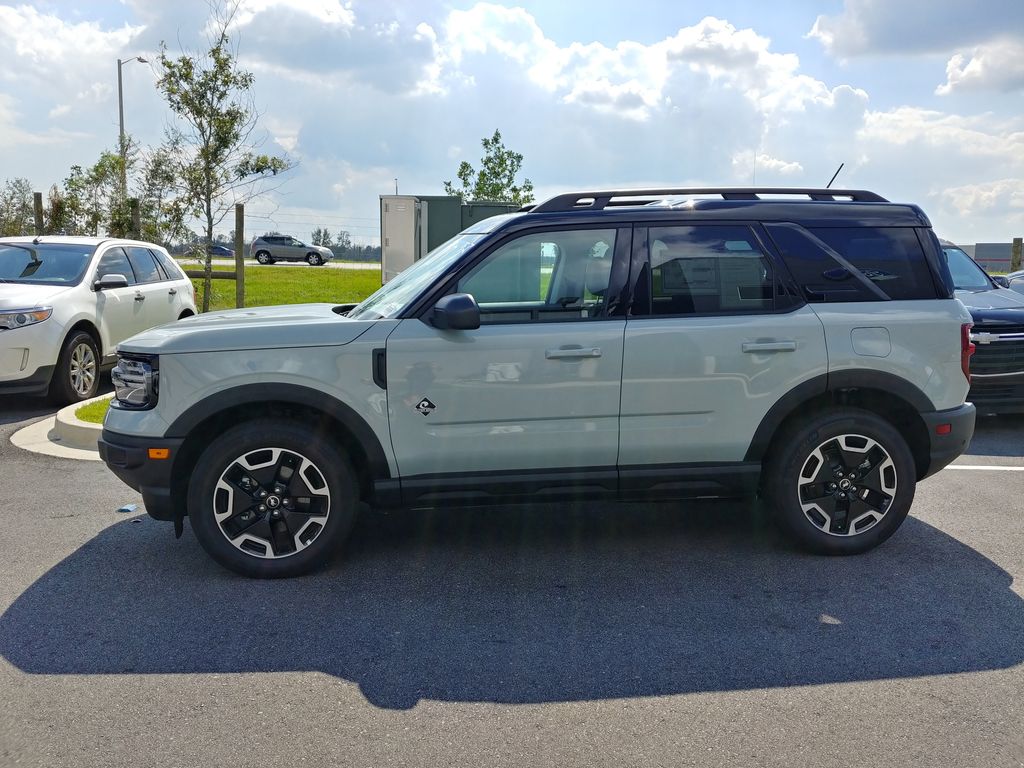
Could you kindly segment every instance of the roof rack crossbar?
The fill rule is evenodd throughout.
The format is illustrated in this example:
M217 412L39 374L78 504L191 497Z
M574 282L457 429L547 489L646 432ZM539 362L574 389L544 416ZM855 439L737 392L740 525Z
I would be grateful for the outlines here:
M888 202L888 200L873 192L865 190L804 188L739 188L714 187L710 188L669 188L587 191L567 193L555 196L532 207L531 213L563 212L577 210L600 210L609 205L638 205L650 202L651 197L698 195L719 195L725 200L739 200L754 201L763 199L760 195L784 195L805 196L814 201L834 201L841 199L857 202ZM620 198L648 198L642 201L625 201Z

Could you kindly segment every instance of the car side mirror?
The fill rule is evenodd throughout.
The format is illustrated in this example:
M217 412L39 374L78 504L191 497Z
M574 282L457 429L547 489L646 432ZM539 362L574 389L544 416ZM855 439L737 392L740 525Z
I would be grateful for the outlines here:
M481 323L479 306L472 295L463 293L459 293L446 296L439 300L433 309L432 322L435 327L444 330L474 330L479 328Z
M999 286L1003 288L1010 288L1009 280L1005 276L999 275L991 276L992 280Z
M94 281L93 288L96 291L101 291L107 289L128 287L128 279L122 274L107 274Z

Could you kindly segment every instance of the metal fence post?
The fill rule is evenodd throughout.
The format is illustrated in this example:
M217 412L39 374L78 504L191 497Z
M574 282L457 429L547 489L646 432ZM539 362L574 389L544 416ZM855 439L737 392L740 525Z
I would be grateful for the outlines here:
M235 236L234 247L235 251L236 293L236 307L241 308L245 307L244 274L244 204L235 204Z
M1011 257L1011 267L1010 271L1016 271L1021 269L1022 255L1022 237L1017 237L1012 240Z

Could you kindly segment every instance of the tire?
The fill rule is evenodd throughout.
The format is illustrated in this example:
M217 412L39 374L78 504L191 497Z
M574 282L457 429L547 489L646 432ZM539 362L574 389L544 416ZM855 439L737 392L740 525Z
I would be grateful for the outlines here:
M49 396L52 402L59 405L65 405L89 399L96 396L98 390L100 357L98 346L92 335L84 331L75 331L65 341L50 383Z
M358 500L358 485L350 463L336 445L323 439L311 439L309 429L294 421L268 418L244 423L230 429L214 439L198 458L188 489L187 506L191 526L202 547L219 564L242 575L255 578L284 578L307 574L325 565L345 541L353 523Z
M323 264L323 259L321 255L316 253L309 253L306 257L307 263L311 266L319 266Z
M265 251L259 251L255 254L255 258L258 263L262 265L266 265L273 264L274 260L271 256L269 252Z
M765 463L765 495L774 510L776 522L804 548L817 554L846 555L863 553L881 544L897 530L907 516L914 497L916 481L916 465L906 441L890 423L870 411L848 407L828 410L783 431L773 442L770 456Z

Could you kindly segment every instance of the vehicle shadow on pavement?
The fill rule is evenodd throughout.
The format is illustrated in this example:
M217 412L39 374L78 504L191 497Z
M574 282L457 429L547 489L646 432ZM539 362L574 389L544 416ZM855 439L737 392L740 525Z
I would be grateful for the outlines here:
M680 507L666 504L512 508L371 515L360 522L343 557L324 573L288 581L251 581L225 572L206 557L189 533L175 545L167 526L143 518L110 526L30 586L0 618L0 653L19 670L34 674L205 673L319 671L359 684L368 701L383 708L406 709L423 700L519 703L559 702L887 679L1007 668L1024 661L1024 601L1010 589L1011 576L976 551L913 517L889 543L863 557L814 557L790 550L749 504L721 503Z
M965 457L978 456L990 456L1021 457L1021 435L1024 430L1024 414L1002 414L997 416L979 416L976 423L975 433L970 444L964 454Z

